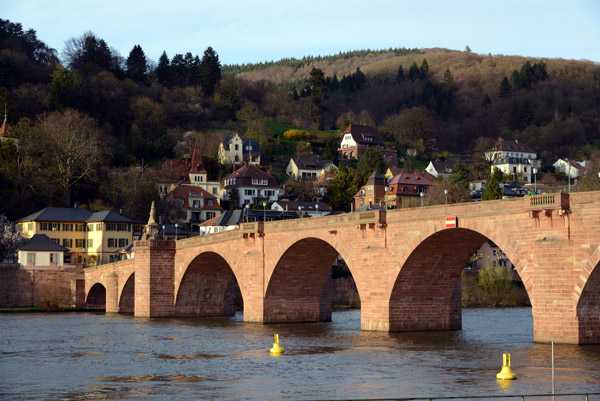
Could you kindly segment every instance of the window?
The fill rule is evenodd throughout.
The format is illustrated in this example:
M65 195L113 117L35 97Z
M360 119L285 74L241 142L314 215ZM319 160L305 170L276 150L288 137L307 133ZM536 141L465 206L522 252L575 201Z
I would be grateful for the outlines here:
M193 204L192 207L195 208L199 208L201 207L201 203L200 200L193 200Z
M127 224L123 223L119 223L118 225L117 223L117 231L127 231Z
M53 231L60 231L60 223L50 223L50 230Z
M78 232L84 231L83 226L82 224L76 224L74 225L75 227L75 231Z
M33 229L33 223L28 223L27 225L27 229L28 231L32 231Z
M209 220L215 217L216 213L214 212L207 212L206 214L207 220Z
M67 238L63 239L63 246L69 248L73 247L72 246L72 241L74 240L70 239L65 239Z
M35 253L27 253L27 263L30 264L35 264Z
M253 196L254 194L254 190L252 189L246 189L244 192L245 195L248 196Z
M236 151L239 150L239 145L237 144L236 143L235 148ZM236 155L236 159L237 161L237 157Z
M212 194L216 194L215 195L217 194L217 189L218 188L214 187L212 189Z
M124 247L128 245L128 239L124 239L122 238L120 239L119 240L119 245L117 245L121 248Z
M408 188L406 187L402 187L402 191L403 193L407 193L408 192Z
M252 185L268 185L268 179L259 179L253 178L252 181Z
M76 248L85 248L85 240L83 239L76 239Z
M107 223L106 226L106 231L116 231L116 224L112 223Z
M40 226L40 230L42 231L46 231L50 228L49 227L48 223L41 223Z
M100 223L96 224L96 231L102 231L102 225L103 224Z
M88 248L93 248L93 239L89 239L88 242Z
M110 238L108 240L108 246L109 248L113 248L116 247L116 239Z
M89 232L93 232L94 230L94 225L92 224L88 224L87 227L87 231Z
M63 223L63 227L62 230L65 231L73 231L73 224Z
M57 254L55 253L50 253L49 255L50 259L50 263L55 264L57 263Z
M209 206L213 206L214 203L212 199L208 199L210 200L207 200L207 205Z

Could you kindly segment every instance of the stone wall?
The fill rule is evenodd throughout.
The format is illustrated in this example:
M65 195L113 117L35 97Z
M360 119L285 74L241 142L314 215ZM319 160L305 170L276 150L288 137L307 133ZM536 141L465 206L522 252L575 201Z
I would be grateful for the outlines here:
M66 265L60 270L28 270L23 268L18 264L0 264L0 307L11 307L44 306L50 303L72 306L82 306L85 295L83 271L81 265Z

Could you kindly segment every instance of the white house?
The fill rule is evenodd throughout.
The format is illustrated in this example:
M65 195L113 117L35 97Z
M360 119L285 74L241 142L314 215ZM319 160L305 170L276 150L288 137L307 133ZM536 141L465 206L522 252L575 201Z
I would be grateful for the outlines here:
M591 162L586 160L587 161L578 161L566 159L558 159L553 165L553 166L557 172L562 172L566 175L572 178L577 178L584 175Z
M445 181L452 172L455 162L449 161L430 161L429 165L424 170L436 178L443 178Z
M297 180L302 179L316 179L327 172L336 171L337 168L331 160L326 160L306 158L299 158L295 157L290 159L290 161L286 169L286 174Z
M254 139L242 138L237 134L232 137L226 137L219 146L218 155L219 164L241 164L245 162L252 164L260 165L260 147L258 141Z
M237 191L237 201L234 207L242 207L246 204L255 204L265 201L272 202L278 200L283 191L277 184L275 178L252 164L246 164L223 179L221 185L221 199L231 200L231 195L232 191Z
M541 165L541 161L537 159L537 154L532 149L525 145L518 142L518 140L513 141L500 139L494 146L491 151L485 153L485 159L491 162L491 172L495 167L508 176L512 176L513 180L529 183L533 182L533 175L540 171Z
M65 252L71 252L68 248L62 246L44 234L35 234L33 237L18 249L18 261L20 265L29 270L60 270L64 263L64 256Z

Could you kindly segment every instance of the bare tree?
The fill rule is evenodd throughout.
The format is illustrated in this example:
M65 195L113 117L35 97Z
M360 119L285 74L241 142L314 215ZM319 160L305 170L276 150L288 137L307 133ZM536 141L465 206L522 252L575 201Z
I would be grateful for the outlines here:
M14 224L4 215L0 215L0 262L5 259L13 260L15 254L17 250L21 245L24 241L23 237L18 233L16 229Z

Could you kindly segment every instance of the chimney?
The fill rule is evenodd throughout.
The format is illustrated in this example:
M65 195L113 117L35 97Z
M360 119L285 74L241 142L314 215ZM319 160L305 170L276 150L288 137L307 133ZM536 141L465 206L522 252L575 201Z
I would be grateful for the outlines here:
M289 204L286 204L285 210L287 211L285 212L289 211Z
M74 202L74 208L75 210L79 209L80 205L80 202Z
M120 206L119 210L119 214L122 215L124 214L124 207L122 206Z

